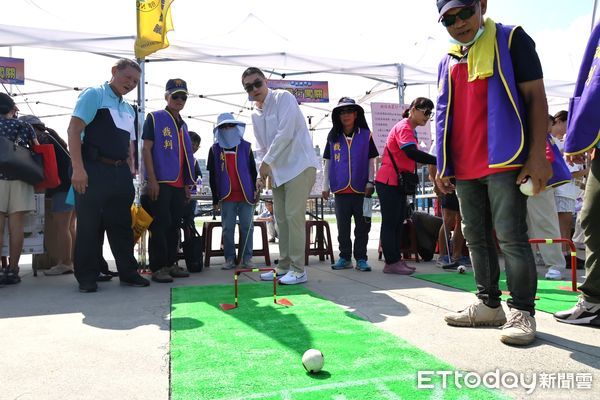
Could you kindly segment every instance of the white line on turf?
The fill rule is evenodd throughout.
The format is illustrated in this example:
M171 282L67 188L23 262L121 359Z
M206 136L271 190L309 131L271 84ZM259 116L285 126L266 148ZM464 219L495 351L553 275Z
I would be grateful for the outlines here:
M372 384L376 386L384 397L391 400L397 400L402 399L388 389L384 383L387 382L392 382L416 380L416 375L411 373L384 377L327 384L302 388L288 389L267 393L257 393L244 395L240 397L225 397L215 400L250 400L281 396L282 400L293 400L293 394L316 392L328 390L341 389ZM416 389L416 381L415 383L415 391Z

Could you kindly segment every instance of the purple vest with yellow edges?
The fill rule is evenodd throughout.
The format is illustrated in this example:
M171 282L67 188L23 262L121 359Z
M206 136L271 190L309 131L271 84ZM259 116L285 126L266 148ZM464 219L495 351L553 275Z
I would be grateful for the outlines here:
M254 194L255 186L249 168L251 147L250 143L242 139L240 143L235 149L236 153L236 164L237 176L241 184L242 191L246 202L250 204L255 204ZM231 182L229 173L235 173L235 171L228 171L225 152L216 142L212 147L213 155L216 161L215 174L218 190L218 197L220 201L226 198L231 192Z
M546 143L547 147L551 150L552 154L551 164L553 173L546 185L546 188L551 187L556 187L570 182L572 178L571 172L570 172L562 155L558 147L555 143L553 137L549 134L547 134Z
M180 166L179 137L175 120L169 112L165 110L160 110L148 114L154 120L154 144L152 150L153 161L156 178L159 183L171 183L177 181L181 170ZM188 133L187 126L184 121L182 125L184 146L183 147L183 152L185 159L183 163L183 181L185 185L191 185L195 183L194 176L194 159L191 145L191 141Z
M349 187L355 192L363 195L368 180L369 166L369 149L371 134L367 129L360 128L354 135L350 147L343 133L338 136L337 140L329 143L331 153L329 175L331 191L335 193L339 192Z
M523 103L517 88L509 47L510 38L515 28L497 23L494 69L493 75L488 78L488 163L490 168L498 168L522 166L527 156L526 121ZM447 55L441 61L438 68L438 79L439 93L437 101L436 123L437 163L438 170L442 176L454 176L452 155L450 153L450 142L452 138L453 106L452 101L451 56Z
M564 149L565 154L577 154L582 153L596 146L600 147L600 23L598 23L593 30L587 45L577 81L573 98L570 100L567 130Z

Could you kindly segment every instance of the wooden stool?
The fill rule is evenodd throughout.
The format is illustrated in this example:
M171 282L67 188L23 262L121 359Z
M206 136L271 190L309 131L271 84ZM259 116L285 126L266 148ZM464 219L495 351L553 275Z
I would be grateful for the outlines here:
M221 246L217 249L212 249L212 233L214 228L222 228L221 221L208 221L203 224L202 234L204 239L205 251L204 266L209 267L211 257L223 257L225 253L222 246L223 242L222 235L221 236ZM261 231L262 245L261 249L253 249L253 256L260 256L265 258L265 264L270 267L271 263L268 242L267 228L265 221L253 221L253 225L260 227ZM241 260L241 253L242 249L240 245L244 243L245 238L242 238L241 230L238 229L238 242L236 245L237 250L236 262L238 265Z
M399 243L400 251L402 254L404 260L414 259L414 261L419 262L419 258L417 242L416 231L415 227L411 219L406 219L403 224L403 233L401 243ZM378 249L378 259L381 260L383 252L380 239ZM414 258L411 256L414 255Z
M330 229L328 222L323 220L307 220L305 223L306 230L305 241L305 265L308 265L308 260L310 255L318 255L320 261L324 261L326 256L330 257L331 264L335 263L332 244ZM311 235L312 227L316 228L314 247L311 247ZM324 236L324 228L326 231L327 237Z
M264 257L266 266L270 266L271 265L269 249L269 244L268 239L266 221L253 221L253 225L261 229L262 249L255 249L253 245L253 250L252 255ZM241 261L242 256L241 252L245 238L242 238L241 230L238 230L239 234L238 247L236 262L238 265Z
M224 250L221 248L213 250L212 247L212 235L214 228L222 228L221 221L206 221L203 223L202 234L204 241L205 247L204 266L209 267L211 257L224 256Z

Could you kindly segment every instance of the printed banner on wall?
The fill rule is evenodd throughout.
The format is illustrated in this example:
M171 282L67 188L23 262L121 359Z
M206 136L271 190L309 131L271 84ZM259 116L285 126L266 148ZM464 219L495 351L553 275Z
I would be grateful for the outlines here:
M372 131L373 139L378 150L382 156L387 139L389 133L396 123L402 119L402 114L409 105L402 105L395 103L375 103L371 103L372 125ZM416 128L417 138L419 145L419 150L429 152L432 143L431 124L429 120L425 126L420 126Z
M24 59L4 57L0 57L0 83L20 85L24 85L25 80L24 67Z
M325 103L329 102L328 87L328 81L308 81L278 80L274 80L268 79L268 87L272 89L281 89L286 90L293 94L298 102L299 103Z

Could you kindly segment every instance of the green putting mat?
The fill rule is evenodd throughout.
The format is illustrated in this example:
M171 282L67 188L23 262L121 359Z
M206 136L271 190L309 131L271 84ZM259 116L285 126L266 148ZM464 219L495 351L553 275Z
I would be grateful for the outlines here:
M417 370L446 371L455 369L443 362L300 286L282 287L280 295L293 303L292 308L273 304L272 284L241 284L239 308L222 312L219 303L233 303L233 285L184 287L172 289L171 338L171 398L175 400L185 399L238 400L260 399L277 400L329 400L414 399L492 399L506 398L502 393L482 388L471 389L455 387L452 378L444 390L439 378L433 380L434 389L417 389ZM306 373L301 363L302 354L311 347L323 351L326 361L322 372L312 375Z
M577 302L578 293L562 288L566 287L571 288L571 281L565 281L538 280L538 286L536 296L540 298L536 300L536 309L550 313L568 309L574 306ZM414 274L413 277L470 292L476 293L476 285L472 271L464 274L459 274L455 272L443 272L434 274ZM507 291L506 277L503 271L500 276L500 290ZM509 298L508 294L503 294L501 299L505 300Z

